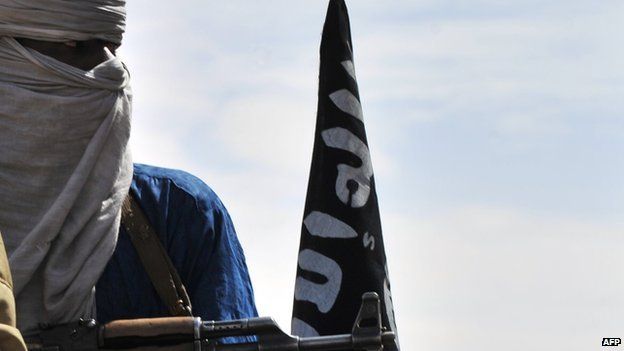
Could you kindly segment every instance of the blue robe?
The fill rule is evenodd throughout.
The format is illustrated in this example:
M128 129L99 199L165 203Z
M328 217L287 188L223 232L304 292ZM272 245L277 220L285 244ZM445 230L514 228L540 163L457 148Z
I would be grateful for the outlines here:
M239 243L231 220L224 206L214 192L199 179L185 172L136 164L131 191L163 243L186 288L191 300L194 315L206 320L230 320L257 316L251 284L242 248ZM167 309L160 299L139 259L128 235L122 226L115 251L96 287L97 319L102 323L118 319L157 317L168 316Z

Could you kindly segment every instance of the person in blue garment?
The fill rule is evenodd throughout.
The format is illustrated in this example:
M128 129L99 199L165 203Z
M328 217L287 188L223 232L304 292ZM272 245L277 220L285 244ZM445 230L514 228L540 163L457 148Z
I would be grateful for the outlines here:
M185 172L135 164L131 191L164 244L186 288L191 300L194 314L208 320L224 320L245 318L256 315L252 289L243 253L227 210L213 191L199 179ZM168 312L153 287L126 232L122 227L115 252L98 282L96 290L97 316L101 322L119 319L166 316Z
M257 316L252 288L243 253L227 210L214 192L202 181L186 172L132 163L127 145L130 129L131 96L128 70L115 55L125 29L125 0L103 0L51 3L47 0L0 0L0 151L0 227L10 259L17 305L17 326L27 338L36 337L40 323L52 325L82 318L94 318L103 323L118 319L168 316L167 309L156 292L125 230L120 225L122 201L130 191L160 239L189 294L194 315L206 320L226 320Z

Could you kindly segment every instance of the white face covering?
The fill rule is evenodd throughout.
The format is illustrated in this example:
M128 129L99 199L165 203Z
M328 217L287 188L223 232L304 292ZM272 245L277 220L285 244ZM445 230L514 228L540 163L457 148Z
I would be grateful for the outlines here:
M130 185L132 174L132 162L127 146L130 130L131 97L128 72L123 64L111 54L110 59L87 72L60 62L21 45L6 34L0 24L0 228L9 254L17 303L18 327L27 334L37 328L39 323L60 323L94 316L94 287L115 248L119 227L121 205ZM0 0L0 23L6 20L6 4L29 3L31 8L46 4L57 4L60 9L71 10L75 7L91 8L94 19L102 13L95 1L57 0L26 1ZM59 41L80 39L74 35L56 37ZM9 35L34 38L26 32ZM75 29L77 34L83 27Z

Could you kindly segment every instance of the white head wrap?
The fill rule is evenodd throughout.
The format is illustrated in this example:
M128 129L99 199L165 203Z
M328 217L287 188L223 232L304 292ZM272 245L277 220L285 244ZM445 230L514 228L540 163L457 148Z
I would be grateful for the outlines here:
M94 316L94 287L115 248L119 227L121 205L130 185L132 174L132 162L127 146L130 130L131 97L128 72L123 64L109 52L109 60L88 71L81 70L24 47L7 34L31 37L37 30L22 34L0 30L0 227L9 256L17 302L18 327L27 333L34 330L39 323L58 323ZM47 9L47 3L59 5L64 10L75 4L82 10L80 18L98 18L93 14L82 14L89 5L99 14L99 3L111 3L115 1L64 1L52 0L32 1L0 0L0 17L6 22L5 7L18 8L18 4L31 3ZM79 27L72 28L78 21L68 20L66 39L79 37ZM23 28L37 27L26 20ZM87 38L99 34L83 33ZM32 4L27 11L35 11Z
M46 41L58 41L100 39L120 44L125 28L125 0L0 0L0 33L7 36L27 38Z

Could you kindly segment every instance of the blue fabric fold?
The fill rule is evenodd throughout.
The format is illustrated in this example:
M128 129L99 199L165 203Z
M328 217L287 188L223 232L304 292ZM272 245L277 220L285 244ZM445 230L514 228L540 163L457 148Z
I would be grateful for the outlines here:
M257 316L253 293L243 251L238 241L234 227L227 211L217 195L201 180L185 172L135 164L131 191L160 238L189 293L195 315L205 320L227 320L253 317ZM122 226L115 251L96 287L97 319L102 323L119 319L161 317L168 315L167 309L158 296L126 232ZM251 338L229 338L226 342L237 342L251 341Z

